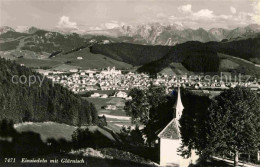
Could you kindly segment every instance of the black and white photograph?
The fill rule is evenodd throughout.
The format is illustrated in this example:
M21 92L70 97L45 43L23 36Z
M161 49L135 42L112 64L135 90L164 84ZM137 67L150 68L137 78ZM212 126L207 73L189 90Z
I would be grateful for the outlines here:
M0 0L0 167L260 167L260 0Z

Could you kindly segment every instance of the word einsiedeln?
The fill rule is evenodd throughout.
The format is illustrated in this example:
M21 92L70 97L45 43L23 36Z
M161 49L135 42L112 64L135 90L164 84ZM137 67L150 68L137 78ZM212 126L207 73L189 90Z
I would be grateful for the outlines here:
M39 87L41 87L43 83L44 79L45 81L45 76L40 77L42 76L29 75L29 76L24 75L18 76L19 75L15 75L13 76L12 77L12 83L15 84L21 84L28 85L29 87L34 84L39 83Z

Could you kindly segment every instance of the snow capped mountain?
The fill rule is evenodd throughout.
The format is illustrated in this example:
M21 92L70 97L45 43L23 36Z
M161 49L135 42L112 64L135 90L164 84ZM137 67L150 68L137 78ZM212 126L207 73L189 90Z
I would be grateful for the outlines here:
M14 28L9 27L5 26L4 25L5 31L4 33L8 31L13 31L17 32L24 33L32 34L39 30L42 30L33 26L29 27L30 26L18 26Z
M166 25L159 23L148 23L150 24L134 25L124 25L120 27L112 29L106 30L93 31L89 31L88 34L103 35L114 37L123 37L121 36L131 37L134 39L133 42L154 45L174 45L179 43L183 43L189 41L198 41L203 42L216 41L220 41L224 39L232 39L240 37L244 37L252 35L256 33L260 32L260 26L256 24L254 25L250 25L246 27L241 27L231 30L220 28L213 28L209 30L206 30L202 28L196 29L192 29L184 27L179 24Z
M178 43L181 43L192 40L197 40L202 42L215 41L215 37L211 34L209 34L206 30L202 29L192 30L194 29L187 29L180 25L176 24L167 25L163 25L159 23L151 23L149 24L140 25L134 26L124 26L119 29L120 32L126 36L134 37L135 41L142 41L146 43L146 44L159 45L174 45Z
M249 25L245 27L239 27L235 29L230 31L227 36L226 38L230 39L235 38L242 37L246 37L254 35L256 33L260 33L260 25L254 24L250 24L252 25Z
M152 23L150 24L141 25L133 26L125 26L121 27L119 31L126 36L134 37L135 41L142 41L147 44L158 45L173 45L189 41L198 41L203 42L216 41L220 41L224 39L232 39L240 37L247 37L255 34L260 32L260 25L254 24L244 27L240 27L233 30L229 30L221 28L213 28L208 31L202 28L196 29L196 30L184 27L177 24L167 25L163 25L159 23Z
M10 31L14 32L15 30L12 28L7 26L4 26L0 27L0 34L6 33L6 32Z
M14 28L16 32L24 33L24 32L28 31L30 27L28 26L18 26Z
M58 32L64 35L67 35L75 33L85 36L105 36L111 38L116 38L123 42L136 43L140 44L153 45L175 45L181 43L189 41L198 41L203 42L216 41L220 41L224 39L236 39L242 37L248 37L252 36L257 33L260 33L260 25L254 24L249 25L245 27L239 27L235 29L231 30L220 28L213 28L209 30L206 30L202 28L196 29L192 29L184 27L180 24L164 24L155 22L153 23L144 24L136 25L129 25L125 24L121 26L115 28L102 30L97 30L87 31L75 29L62 29L57 27L48 31ZM4 33L8 31L16 31L25 33L32 34L41 29L35 27L31 27L19 26L15 30L9 27L3 27L0 29L0 33Z
M25 31L23 32L27 33L32 34L39 30L41 30L33 26L31 27Z
M221 28L213 28L208 31L212 36L213 36L219 41L220 41L226 38L227 36L230 31L230 30L225 29Z
M168 40L168 43L173 43L169 41L169 36L167 38L167 34L171 36L174 30L176 32L184 30L185 29L181 26L176 24L166 25L165 25L158 23L151 23L149 24L140 25L134 26L124 26L120 28L120 32L127 36L134 37L135 37L136 41L144 41L148 44L160 44L165 45L167 42Z

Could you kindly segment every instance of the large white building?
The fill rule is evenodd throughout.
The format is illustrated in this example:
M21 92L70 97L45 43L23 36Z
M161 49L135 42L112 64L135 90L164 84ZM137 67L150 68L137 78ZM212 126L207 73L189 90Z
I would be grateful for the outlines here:
M199 157L196 155L194 149L192 152L191 158L185 159L181 156L180 156L178 152L178 148L180 148L181 144L181 136L179 126L180 128L179 119L181 118L184 107L181 100L180 88L178 88L178 93L177 100L174 106L174 114L173 118L168 124L158 135L159 139L160 155L160 165L165 166L174 166L187 167L191 164L195 164L197 160Z
M121 74L121 70L116 70L116 68L114 67L112 68L108 67L107 70L103 70L102 69L101 74L106 75L116 75Z

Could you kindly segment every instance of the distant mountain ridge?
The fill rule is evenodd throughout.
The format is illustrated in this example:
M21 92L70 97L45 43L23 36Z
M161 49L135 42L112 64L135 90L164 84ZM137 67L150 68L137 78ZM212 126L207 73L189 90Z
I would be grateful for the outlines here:
M260 25L256 24L252 24L244 27L239 27L234 29L214 28L207 30L202 28L196 29L192 29L188 28L175 24L166 25L154 22L156 23L152 23L137 25L125 25L112 29L87 31L78 32L80 36L85 37L83 38L90 37L105 36L108 38L112 38L121 39L118 41L123 42L151 45L170 45L170 46L189 41L198 41L203 42L216 41L220 41L226 39L234 39L242 37L249 37L257 33L260 33ZM21 33L27 33L32 34L41 29L34 27L28 27ZM66 35L77 33L74 31L68 31L64 32L62 29L54 28L52 32L57 32ZM16 31L10 27L5 26L5 27L0 28L0 33L5 33L9 31Z
M153 45L174 45L185 42L190 41L198 41L203 42L216 41L220 41L224 39L232 39L242 37L247 37L252 35L256 33L260 33L260 25L254 24L249 25L245 27L241 27L234 29L230 30L222 28L214 28L207 30L201 28L193 30L195 29L186 28L176 24L167 25L163 25L159 23L152 23L148 24L140 25L135 26L125 25L121 27L108 30L91 31L87 34L105 35L115 37L125 36L134 38L134 42Z
M12 28L7 26L3 26L1 27L0 28L0 34L3 34L9 31L14 32L16 31Z
M65 34L38 29L34 27L30 28L24 33L16 32L11 29L0 35L0 49L1 57L18 61L23 64L35 64L31 67L39 67L49 68L58 65L64 65L85 68L102 68L105 64L105 67L112 65L126 70L132 66L143 66L141 71L146 72L159 72L173 63L181 63L187 70L196 71L217 71L217 64L218 60L216 57L218 53L222 53L249 61L260 65L259 53L260 40L259 42L260 33L257 33L260 29L259 25L251 25L244 28L239 28L232 30L227 30L219 28L215 28L208 31L201 28L196 30L188 29L171 25L166 28L156 29L159 24L155 24L152 28L147 25L140 29L123 28L132 36L124 36L114 37L89 34L81 35L75 33ZM175 32L175 36L184 33L180 38L176 38L177 41L181 41L181 44L177 43L173 46L167 46L173 44L173 39L167 39L170 35L165 34L165 36L159 35L165 30ZM180 55L193 59L195 57L194 61L197 61L196 54L201 62L205 62L200 67L190 61L183 59L174 59L176 58L184 58ZM152 41L156 42L160 41L167 40L167 45L147 45L147 42ZM183 48L178 50L178 55L176 56L176 52L173 52L174 48ZM204 53L204 51L211 56L208 60ZM234 38L228 39L222 39L233 35ZM77 56L84 59L81 61L77 60ZM162 64L155 63L165 59ZM209 50L204 50L204 46L210 48ZM167 55L173 59L166 59ZM139 35L134 36L135 33L144 35ZM211 41L205 43L199 41ZM171 53L175 56L169 56ZM216 41L212 41L213 37ZM211 50L215 50L214 54ZM193 55L191 51L195 51ZM53 64L50 66L45 64ZM138 41L138 38L143 40ZM209 68L210 65L213 69ZM10 28L4 28L7 30ZM191 40L188 42L184 41Z
M7 31L6 33L0 34L0 57L8 59L15 60L19 63L29 67L36 68L55 68L60 69L66 71L71 68L86 69L93 68L97 69L101 69L110 66L114 66L120 69L127 69L133 66L132 65L125 63L120 60L118 61L105 55L91 53L89 47L93 45L100 44L107 44L117 42L122 42L124 39L120 39L103 36L86 36L84 37L80 35L75 33L69 34L63 34L56 32L52 32L38 29L34 27L31 27L24 33L12 31Z

